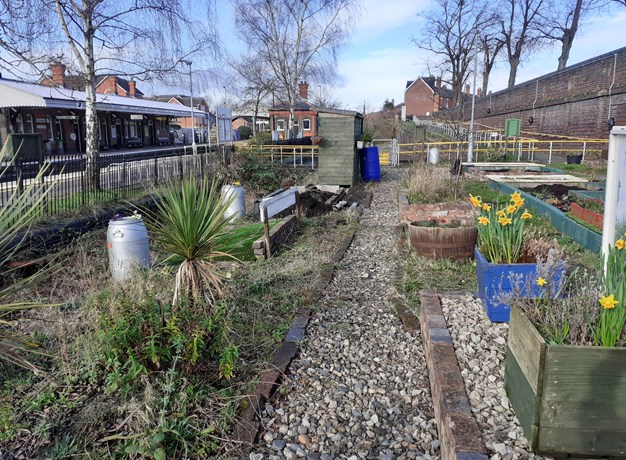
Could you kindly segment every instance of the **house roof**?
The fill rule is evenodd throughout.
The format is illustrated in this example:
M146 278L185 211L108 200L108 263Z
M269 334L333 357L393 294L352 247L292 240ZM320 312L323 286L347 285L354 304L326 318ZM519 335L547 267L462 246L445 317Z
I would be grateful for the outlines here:
M435 95L446 98L450 99L454 99L454 92L450 89L446 87L436 87L436 77L432 76L427 77L419 77L417 80L407 81L405 92L415 83L421 80L432 90Z
M96 75L96 87L100 85L107 77L117 77L117 85L121 87L126 93L130 93L130 89L129 80L123 78L116 75L108 74L101 75ZM140 91L136 86L135 89L135 94L141 96L145 94ZM66 75L66 82L68 77ZM77 77L80 78L82 77Z
M157 95L148 97L147 99L159 101L164 102L169 102L173 99L177 101L182 105L189 107L191 107L191 97L186 95L173 94L171 95ZM201 102L208 107L208 105L202 96L193 96L194 107L197 107Z
M0 107L37 107L84 110L86 97L85 92L72 89L0 78ZM190 108L151 100L124 97L111 94L96 93L96 109L102 111L114 111L128 113L159 115L178 117L189 117L191 112ZM205 115L198 113L199 117Z
M312 104L305 100L300 100L295 103L294 110L299 111L320 111L321 108ZM285 104L281 103L276 105L275 105L268 110L272 111L288 111L289 107Z

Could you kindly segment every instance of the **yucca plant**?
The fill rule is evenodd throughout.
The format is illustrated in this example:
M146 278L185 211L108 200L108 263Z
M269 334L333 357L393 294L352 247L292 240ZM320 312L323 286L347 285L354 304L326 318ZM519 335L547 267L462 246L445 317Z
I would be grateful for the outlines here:
M10 280L12 274L10 269L6 268L9 262L15 259L27 248L24 242L24 238L37 215L40 207L46 198L52 186L42 187L40 184L44 175L43 169L22 191L15 189L7 201L0 208L0 264L6 277L0 284L0 360L37 372L40 370L24 355L28 353L38 353L38 346L28 337L16 332L11 321L16 313L28 309L44 306L45 304L20 301L8 301L26 286L42 279L52 273L54 268L50 265L31 276L14 281ZM7 168L3 168L0 172L0 177L7 172ZM24 236L20 241L19 236L24 231Z
M224 214L235 197L224 199L220 196L217 180L210 181L205 178L198 180L192 177L177 183L169 183L155 197L157 211L141 210L146 216L149 229L163 250L170 254L166 260L183 259L176 274L174 293L172 303L174 310L182 298L193 303L206 302L211 309L222 293L222 276L215 262L216 258L230 255L220 250L219 239L227 230L227 226L236 215L225 218Z

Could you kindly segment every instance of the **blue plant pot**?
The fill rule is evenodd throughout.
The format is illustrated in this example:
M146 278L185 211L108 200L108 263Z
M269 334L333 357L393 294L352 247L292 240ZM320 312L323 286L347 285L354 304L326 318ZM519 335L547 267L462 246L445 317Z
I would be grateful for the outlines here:
M510 305L500 302L500 295L512 292L516 283L520 284L521 291L525 297L539 297L543 289L535 283L538 279L537 264L533 263L511 264L497 264L489 262L476 246L474 251L476 264L476 270L478 285L478 294L483 304L487 315L492 322L508 322L510 318ZM552 278L546 281L556 287L551 292L557 292L565 280L564 263L552 274Z

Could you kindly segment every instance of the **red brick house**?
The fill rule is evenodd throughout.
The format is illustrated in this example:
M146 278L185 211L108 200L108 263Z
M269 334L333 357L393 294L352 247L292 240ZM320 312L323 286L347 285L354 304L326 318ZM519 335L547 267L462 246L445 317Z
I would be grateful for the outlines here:
M193 96L194 114L194 129L199 142L205 142L208 135L209 122L211 126L215 125L215 117L209 111L209 107L204 98ZM191 97L184 95L159 95L150 97L146 99L184 106L191 107ZM181 128L190 130L192 126L192 117L172 119L172 122L181 126Z
M406 110L406 118L411 119L414 117L429 117L440 110L450 108L454 105L454 92L446 86L441 86L441 77L431 77L420 77L413 81L407 81L404 98Z
M300 82L298 86L299 88L299 99L296 103L294 109L294 126L297 130L297 137L310 137L316 135L317 131L317 116L320 108L314 105L308 101L308 91L309 85L305 82ZM278 139L288 139L287 135L290 113L287 104L279 104L269 108L270 128Z
M133 79L128 80L115 75L98 75L96 78L96 92L102 94L114 94L123 97L143 98L145 94L136 88L136 83ZM77 75L66 74L66 66L62 64L57 63L50 66L52 75L41 79L40 84L51 86L55 86L80 91L84 91L85 87L85 80L83 76Z

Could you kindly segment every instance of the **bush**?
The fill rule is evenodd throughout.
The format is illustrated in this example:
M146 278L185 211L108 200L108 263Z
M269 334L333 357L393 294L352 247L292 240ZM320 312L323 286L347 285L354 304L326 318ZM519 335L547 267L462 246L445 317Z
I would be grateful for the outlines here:
M252 131L250 127L244 125L237 128L237 129L239 133L240 139L248 139L252 136Z

